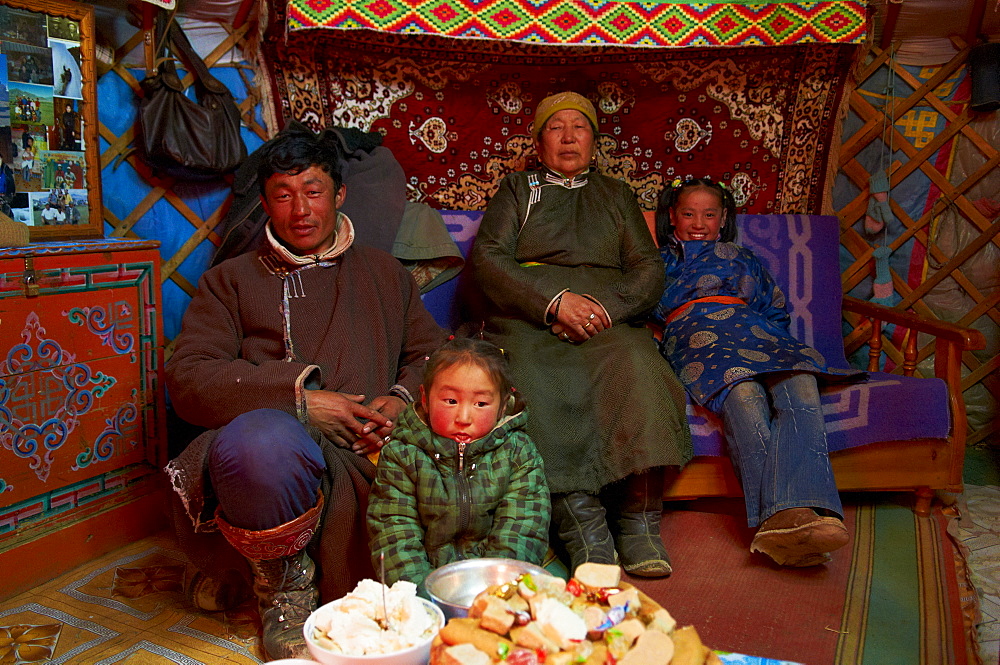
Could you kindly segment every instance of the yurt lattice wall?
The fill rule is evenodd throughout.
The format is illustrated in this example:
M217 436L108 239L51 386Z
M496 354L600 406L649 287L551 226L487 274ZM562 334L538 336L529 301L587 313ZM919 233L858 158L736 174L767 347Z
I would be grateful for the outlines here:
M858 86L849 99L850 110L845 121L834 202L841 223L842 241L841 269L844 292L861 298L878 300L899 309L981 330L987 339L987 349L963 354L963 386L970 426L969 445L997 441L1000 430L996 398L1000 393L998 342L1000 323L1000 223L997 206L1000 177L1000 123L995 114L977 114L969 109L969 79L965 67L971 47L956 38L957 55L947 64L934 68L903 66L894 59L898 44L882 49L875 46L859 66ZM888 174L890 219L883 227L872 214L873 174ZM849 319L845 342L848 354L863 354L869 336L861 320ZM905 339L902 331L885 339L884 346L890 364L886 371L902 372ZM933 342L918 338L918 375L932 376ZM878 256L887 255L879 271Z
M140 81L155 65L148 47L147 70L131 69L124 64L125 57L141 48L152 33L137 28L132 37L115 50L114 61L98 81L102 179L104 194L105 236L153 239L161 241L161 278L164 302L163 310L166 341L165 357L169 360L184 311L196 289L198 277L208 266L215 248L221 241L214 230L228 210L231 200L230 179L192 183L157 177L134 150L137 99L141 96ZM229 27L229 33L203 58L212 71L232 92L241 111L243 125L242 136L250 152L268 139L259 114L259 97L249 65L234 60L231 55L242 51L248 36L248 23L237 28ZM195 79L189 73L183 80L185 87L191 87Z

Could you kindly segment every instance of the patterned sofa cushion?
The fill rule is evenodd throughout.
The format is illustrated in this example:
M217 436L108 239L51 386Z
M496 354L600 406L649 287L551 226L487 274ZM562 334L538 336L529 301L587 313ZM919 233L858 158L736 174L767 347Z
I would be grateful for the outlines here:
M739 215L740 243L754 251L785 291L791 315L791 330L795 336L820 351L834 367L849 367L844 355L841 308L839 221L835 216L804 215ZM863 382L827 386L821 391L830 451L835 451L881 441L947 437L949 424L949 411L946 385L942 380L907 377L876 372ZM719 419L706 410L689 402L687 409L696 455L725 455L725 445ZM462 321L457 295L467 274L459 276L424 295L424 303L441 325L455 330ZM482 216L478 211L442 211L448 229L464 256L468 256ZM920 408L899 408L904 404Z

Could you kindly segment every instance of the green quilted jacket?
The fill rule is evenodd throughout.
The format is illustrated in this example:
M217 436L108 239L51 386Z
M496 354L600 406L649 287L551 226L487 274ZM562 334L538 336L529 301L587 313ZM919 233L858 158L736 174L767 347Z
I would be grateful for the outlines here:
M402 579L416 583L423 595L423 579L437 567L463 558L504 557L541 564L548 547L550 502L541 456L523 428L528 419L526 410L502 420L489 435L467 444L463 452L453 440L433 434L411 405L400 417L391 441L382 449L366 515L374 568L379 571L379 554L384 553L386 584Z

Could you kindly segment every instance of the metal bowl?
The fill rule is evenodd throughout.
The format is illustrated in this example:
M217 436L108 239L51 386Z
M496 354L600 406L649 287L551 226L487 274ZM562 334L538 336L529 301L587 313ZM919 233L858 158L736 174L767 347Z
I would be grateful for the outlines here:
M550 575L547 571L540 566L512 559L500 558L481 558L453 562L440 567L428 575L425 581L425 586L430 597L443 611L447 619L466 617L473 601L477 595L490 586L511 582L523 573L530 573L534 575Z

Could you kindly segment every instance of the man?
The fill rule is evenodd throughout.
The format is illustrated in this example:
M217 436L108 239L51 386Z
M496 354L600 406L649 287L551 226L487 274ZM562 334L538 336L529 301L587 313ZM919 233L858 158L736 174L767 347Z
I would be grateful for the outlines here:
M48 202L46 202L41 213L41 217L43 225L48 225L57 224L58 210Z
M363 510L375 468L365 455L378 451L419 387L427 355L443 341L444 334L424 307L412 277L396 259L381 250L353 244L354 232L350 219L337 211L347 195L338 167L339 147L307 131L284 132L263 146L259 177L262 205L269 216L264 247L228 260L206 272L188 309L167 372L167 385L174 408L185 421L213 429L194 440L166 469L196 532L215 529L249 562L262 619L264 648L270 659L307 656L301 626L317 602L320 589L328 601L349 592L359 579L371 575ZM195 602L207 610L232 600L225 582L225 568L217 549L208 556L205 539L181 532L181 539L205 573L192 590Z

